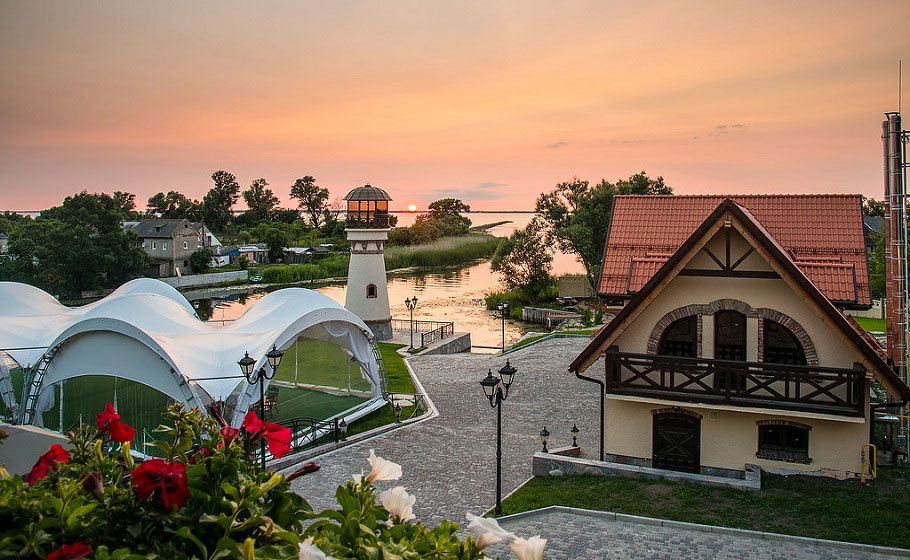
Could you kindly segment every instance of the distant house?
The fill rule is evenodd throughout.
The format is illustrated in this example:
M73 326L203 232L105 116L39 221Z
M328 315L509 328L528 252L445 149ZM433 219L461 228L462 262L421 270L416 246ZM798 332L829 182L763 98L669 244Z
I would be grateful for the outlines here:
M676 471L740 478L749 464L777 472L809 472L846 478L860 471L863 453L874 427L874 400L896 402L910 398L910 390L886 360L880 346L842 311L846 309L867 309L871 306L860 195L795 195L787 196L616 196L597 293L604 301L623 304L617 315L570 364L571 373L598 384L601 395L602 450L605 461ZM600 362L601 373L590 367Z
M327 254L331 251L329 248L321 246L314 247L288 247L284 249L284 262L288 264L302 264L311 262L315 256Z
M222 246L222 242L210 231L204 223L198 222L192 222L190 226L194 228L198 231L203 243L203 247L212 249L213 253L217 253L216 248Z
M870 251L874 249L876 236L884 236L884 217L878 216L864 216L863 219L866 249Z
M213 253L211 266L216 268L228 265L234 262L236 263L239 258L239 248L235 246L228 246L218 245L210 247Z
M238 257L237 255L238 262L241 257L245 257L250 264L265 264L269 262L268 255L268 249L263 245L260 244L256 245L246 245L238 248Z
M124 222L124 229L134 232L137 236L137 244L144 249L150 258L150 268L148 274L153 277L166 277L190 273L189 259L193 252L204 247L205 240L201 231L186 219L146 219L136 222Z
M8 235L4 233L0 233L0 254L2 254L6 253L8 245Z

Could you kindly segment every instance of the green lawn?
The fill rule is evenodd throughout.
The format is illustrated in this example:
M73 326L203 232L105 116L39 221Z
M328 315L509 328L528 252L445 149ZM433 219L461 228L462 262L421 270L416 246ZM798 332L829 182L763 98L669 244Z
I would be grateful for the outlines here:
M881 470L879 479L867 485L858 482L806 476L786 477L763 473L763 488L759 493L694 484L660 481L635 478L594 476L535 477L503 502L504 515L554 505L561 505L689 522L826 539L906 548L910 548L910 517L905 506L910 495L910 468Z
M398 393L414 394L416 391L413 382L401 356L396 351L406 345L382 342L378 344L384 361L389 392Z
M361 373L357 362L351 360L339 346L328 342L310 339L300 339L285 351L275 378L279 380L293 383L318 385L342 388L350 388L356 390L369 391L371 386Z
M886 320L883 319L860 317L853 317L860 325L864 329L869 332L885 332L886 326Z
M278 402L272 414L268 418L269 422L304 416L320 419L328 418L365 401L366 399L354 396L342 396L301 388L279 387Z

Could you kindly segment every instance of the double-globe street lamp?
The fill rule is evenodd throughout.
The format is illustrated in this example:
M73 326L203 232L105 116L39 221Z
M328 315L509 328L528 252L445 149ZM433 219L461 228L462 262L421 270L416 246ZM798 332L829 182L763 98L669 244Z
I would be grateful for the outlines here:
M506 365L498 371L500 378L495 378L489 369L487 376L480 381L485 395L488 399L491 406L497 410L497 461L496 500L495 513L498 515L502 513L501 500L501 471L502 459L501 436L501 420L502 402L506 400L517 369L511 366L508 359Z
M261 367L257 372L253 372L256 360L250 357L249 353L245 351L245 355L238 363L244 376L250 385L259 383L260 393L260 417L263 422L265 417L264 388L265 380L273 378L281 361L283 352L277 350L274 344L271 350L266 355L271 371L272 372L268 372L265 367ZM261 465L264 471L266 467L266 445L265 438L261 438Z
M411 298L406 298L405 303L407 308L410 312L410 346L409 351L414 349L413 343L414 327L414 309L416 308L417 300L416 295Z
M506 315L509 309L509 305L508 301L501 301L497 304L497 308L500 314L502 322L502 352L505 352L506 349L505 344L505 323Z

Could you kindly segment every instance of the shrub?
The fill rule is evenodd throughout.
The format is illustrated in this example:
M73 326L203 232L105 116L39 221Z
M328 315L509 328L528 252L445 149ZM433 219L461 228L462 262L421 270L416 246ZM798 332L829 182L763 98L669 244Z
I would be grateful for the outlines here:
M372 482L399 479L402 467L370 453L371 472L365 476L357 475L335 492L340 508L314 513L305 500L290 490L290 480L319 469L311 462L286 477L260 470L251 459L260 437L267 438L272 452L289 444L289 432L282 440L282 427L261 421L249 412L242 430L225 425L217 409L213 409L213 418L176 404L163 415L172 425L158 428L168 440L156 442L166 457L134 463L129 441L119 444L111 426L120 419L111 408L98 416L98 426L81 425L77 433L68 434L72 449L67 452L58 444L41 457L26 480L0 469L0 558L79 558L90 555L99 560L218 558L327 558L414 558L478 560L484 547L499 540L514 539L511 546L520 557L540 557L545 540L536 537L521 540L499 528L495 520L469 517L473 536L458 538L458 524L444 521L434 529L414 521L412 509L416 498L399 485L376 496ZM304 521L314 521L304 531Z

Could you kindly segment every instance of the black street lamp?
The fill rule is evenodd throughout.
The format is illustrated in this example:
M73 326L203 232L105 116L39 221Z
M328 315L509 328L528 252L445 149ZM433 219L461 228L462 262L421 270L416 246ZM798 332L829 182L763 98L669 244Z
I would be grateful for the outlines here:
M344 418L342 418L342 419L338 425L338 426L340 433L340 437L341 441L346 441L346 435L348 427L348 426Z
M506 315L508 311L509 305L508 301L501 301L497 304L497 308L501 316L502 324L502 352L505 352L506 349L505 344L505 323Z
M539 434L542 442L542 453L549 453L547 446L547 442L550 435L549 431L547 429L545 425L543 429Z
M571 430L572 436L572 446L574 447L578 447L577 440L577 435L580 431L575 423L573 423L573 426Z
M414 309L416 308L417 300L416 295L411 298L406 298L405 303L407 308L410 312L410 346L409 351L414 349L413 343L414 325Z
M395 420L396 424L400 424L401 423L401 419L402 409L399 403L395 402L394 408Z
M507 360L506 365L499 370L499 378L494 377L490 369L487 376L480 381L485 395L488 399L492 408L497 408L497 466L496 499L495 513L498 515L502 513L501 500L501 467L502 459L501 436L501 415L502 407L501 403L507 399L509 388L513 381L516 370Z
M283 352L277 350L274 344L273 347L266 355L271 370L269 373L265 367L261 367L257 373L253 371L256 361L250 357L248 352L245 352L245 356L238 362L244 376L250 385L254 384L258 382L260 390L260 417L263 422L265 415L264 390L264 383L266 379L272 379L281 361ZM261 465L264 471L266 467L266 445L265 438L261 438Z

